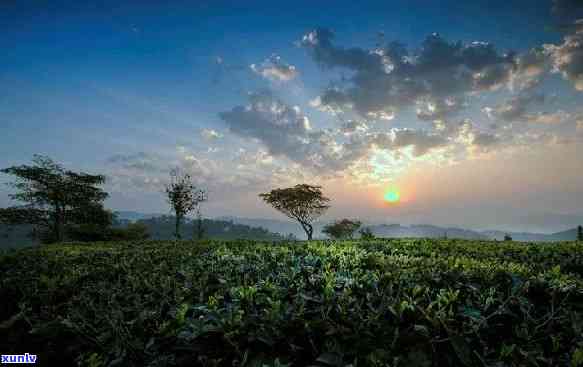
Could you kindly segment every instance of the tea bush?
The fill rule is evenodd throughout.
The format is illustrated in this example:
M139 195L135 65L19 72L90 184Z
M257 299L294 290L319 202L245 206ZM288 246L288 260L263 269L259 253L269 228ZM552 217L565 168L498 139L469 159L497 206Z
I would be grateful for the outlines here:
M583 248L577 243L545 244L416 239L376 240L364 241L313 241L309 243L274 243L247 241L217 242L178 242L140 241L119 243L61 244L5 253L0 258L0 348L2 354L37 353L40 365L121 366L520 366L583 366Z

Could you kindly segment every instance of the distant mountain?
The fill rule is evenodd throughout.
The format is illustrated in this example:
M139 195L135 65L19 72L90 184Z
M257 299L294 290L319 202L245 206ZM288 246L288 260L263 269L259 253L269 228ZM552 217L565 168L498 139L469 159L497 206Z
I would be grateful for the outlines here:
M240 224L258 228L263 228L271 232L278 233L285 236L291 234L295 236L299 239L306 239L305 233L299 224L291 220L286 221L270 219L252 218L245 218L230 216L215 217L216 220L230 221L236 224ZM314 231L316 233L320 233L321 227L324 225L319 225L320 230Z
M482 231L481 233L485 235L490 239L503 240L506 233L511 236L513 240L517 241L528 242L543 242L566 241L571 241L576 240L577 236L577 230L578 229L574 228L569 230L558 232L550 234L534 233L520 232L507 232L494 230L488 231Z
M443 227L423 224L419 225L411 225L407 226L398 224L379 224L366 226L378 237L395 238L411 237L416 238L442 238L445 236L451 238L485 240L503 240L505 234L509 234L515 241L535 242L571 241L576 239L576 229L572 229L555 233L549 234L521 232L509 232L494 230L479 231L463 229L455 227ZM228 220L234 223L243 224L254 227L261 227L273 232L285 235L290 233L294 235L299 239L307 239L300 225L291 220L287 221L271 219L249 218L227 216L216 218L218 220ZM314 224L314 238L326 238L321 231L326 223L319 222Z
M419 225L403 226L399 224L386 225L386 224L368 226L375 236L391 238L416 237L425 238L441 238L445 237L450 238L486 240L490 238L484 234L475 231L449 227L448 228L430 225Z
M150 214L133 211L116 211L113 213L117 214L119 220L124 221L129 221L133 222L138 220L154 218L155 217L163 216L165 214L153 213L148 213Z
M33 239L30 235L32 231L32 226L28 225L18 225L12 226L8 225L0 224L0 249L17 248L21 248L38 245L38 240Z
M250 226L229 221L213 219L204 219L202 225L204 232L204 238L209 239L243 239L275 241L284 239L284 237L278 233L271 232L264 228ZM145 225L149 234L151 239L160 240L169 240L174 238L175 224L175 217L169 216L162 216L146 219L142 219L137 222ZM182 238L187 239L194 238L197 227L197 222L187 218L183 223L180 230Z

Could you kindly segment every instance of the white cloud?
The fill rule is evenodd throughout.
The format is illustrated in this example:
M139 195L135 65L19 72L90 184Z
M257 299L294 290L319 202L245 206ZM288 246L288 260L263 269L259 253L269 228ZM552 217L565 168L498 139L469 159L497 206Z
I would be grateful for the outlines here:
M290 65L282 61L281 57L277 55L273 55L267 59L260 64L251 64L250 67L252 71L261 76L271 81L281 82L285 82L290 81L296 78L299 74L294 65Z
M223 134L220 133L213 129L203 128L200 133L203 138L208 141L215 140L219 139L223 137Z

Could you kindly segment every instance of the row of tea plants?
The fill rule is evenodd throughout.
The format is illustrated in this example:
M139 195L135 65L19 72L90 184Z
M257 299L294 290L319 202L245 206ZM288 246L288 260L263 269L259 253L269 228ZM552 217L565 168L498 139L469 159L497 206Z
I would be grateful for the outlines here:
M22 250L0 255L0 350L1 354L37 353L40 365L117 366L424 366L583 366L583 243L529 244L449 240L404 239L367 241L313 241L309 243L265 243L249 241L219 242L164 242L152 241L117 243L63 244Z

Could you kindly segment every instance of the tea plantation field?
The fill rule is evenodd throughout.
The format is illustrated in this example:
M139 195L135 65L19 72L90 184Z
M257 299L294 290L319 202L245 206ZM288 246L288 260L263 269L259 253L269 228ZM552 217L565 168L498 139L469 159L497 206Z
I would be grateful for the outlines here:
M444 366L583 366L583 243L530 244L449 240L400 239L394 240L295 243L227 242L166 242L63 244L21 250L0 255L0 354L37 353L39 365L57 366Z

